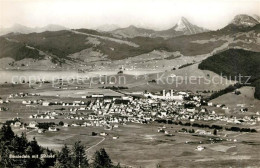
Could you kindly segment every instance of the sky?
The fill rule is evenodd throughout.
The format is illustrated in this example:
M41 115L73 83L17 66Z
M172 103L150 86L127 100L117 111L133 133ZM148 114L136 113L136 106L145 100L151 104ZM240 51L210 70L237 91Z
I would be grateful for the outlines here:
M247 14L251 15L255 14L260 15L260 0L0 0L0 23L1 27L10 27L14 24L21 24L30 27L41 27L50 24L56 24L71 28L94 28L106 24L115 24L121 27L126 27L130 25L161 30L169 28L173 26L177 23L181 16L185 17L192 23L208 29L215 30L223 27L231 21L236 14Z

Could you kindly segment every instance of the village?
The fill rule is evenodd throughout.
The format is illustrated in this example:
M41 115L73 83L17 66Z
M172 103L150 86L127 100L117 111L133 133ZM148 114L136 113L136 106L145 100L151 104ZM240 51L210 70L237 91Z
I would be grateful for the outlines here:
M21 106L30 107L34 108L40 106L42 107L41 113L38 109L28 117L31 122L23 122L23 125L19 120L13 124L13 125L22 129L30 128L31 129L37 129L38 123L53 120L63 122L62 127L79 127L102 127L106 130L116 129L121 125L125 125L129 123L133 123L148 124L160 120L169 120L173 122L187 122L191 123L190 125L203 122L222 122L221 127L224 125L229 125L233 126L240 125L246 127L256 125L260 120L259 111L252 116L243 115L243 117L229 116L220 113L216 113L212 108L222 110L226 110L230 109L223 104L215 104L203 100L202 96L191 92L168 90L170 91L163 90L160 92L154 93L146 92L132 93L122 94L122 96L111 96L100 94L93 94L86 96L81 96L80 100L75 100L70 102L66 101L48 101L45 97L35 93L18 93L9 95L8 99L4 102L1 98L0 104L12 104L13 101L21 103ZM243 104L236 104L240 109L241 114L247 111ZM51 125L47 130L50 131L58 131L55 125ZM1 107L1 111L8 111L8 107ZM41 129L37 132L42 133L46 130ZM37 98L41 99L32 99L33 97ZM65 121L70 121L69 123Z

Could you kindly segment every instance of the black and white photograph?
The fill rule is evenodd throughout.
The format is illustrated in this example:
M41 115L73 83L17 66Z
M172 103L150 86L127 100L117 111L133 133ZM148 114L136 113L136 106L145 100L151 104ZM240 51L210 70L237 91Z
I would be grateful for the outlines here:
M260 168L260 0L0 0L0 168L243 168Z

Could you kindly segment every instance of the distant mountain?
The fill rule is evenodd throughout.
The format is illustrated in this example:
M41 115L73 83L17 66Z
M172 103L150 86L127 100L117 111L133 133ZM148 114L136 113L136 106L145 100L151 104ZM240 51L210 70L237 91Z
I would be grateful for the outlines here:
M32 32L33 30L32 28L28 27L18 24L14 24L12 27L8 28L1 28L0 31L0 35L4 35L12 32L14 33L18 33L27 34Z
M240 15L236 15L233 20L232 20L230 24L232 24L236 26L243 27L252 27L260 23L257 20L250 16L248 15L242 14Z
M233 32L248 31L252 29L253 29L259 25L259 22L255 19L252 17L248 15L243 14L237 15L236 15L232 21L226 26L223 28L219 30L225 34Z
M210 55L229 48L240 48L260 52L259 46L260 26L256 20L251 18L235 17L232 22L224 28L216 31L208 31L190 23L187 19L183 18L174 26L167 30L159 31L131 26L108 32L99 32L95 30L87 29L81 29L54 31L65 28L51 25L41 28L36 28L32 29L24 26L18 25L14 26L13 32L22 32L25 34L17 33L11 33L0 37L0 51L0 64L2 58L11 58L16 62L27 58L31 58L37 61L41 61L47 59L53 63L65 64L69 66L76 66L83 63L91 64L93 60L107 62L109 67L109 61L114 60L122 60L149 53L155 50L170 52L179 52L182 56ZM240 26L244 21L257 23L254 27ZM33 31L45 31L40 33L28 33ZM121 37L128 37L127 39Z
M124 37L128 37L131 38L139 36L146 37L152 37L155 32L154 30L142 28L139 28L135 26L131 25L131 26L124 28L117 29L111 32L111 33L119 35Z
M167 30L161 31L157 33L160 37L160 35L172 37L182 35L189 35L196 34L209 31L209 30L206 29L195 25L189 22L186 18L182 17L181 18L175 26Z
M0 35L4 35L10 33L18 33L23 34L34 33L32 32L38 33L46 31L57 31L64 30L68 29L68 28L58 25L51 24L43 27L38 27L34 28L28 27L18 24L14 24L12 27L8 28L4 28L0 29Z
M38 28L34 28L34 30L33 31L38 33L48 31L56 31L65 30L69 29L63 26L53 24L49 24L49 25L42 27Z
M112 31L120 28L120 27L114 24L104 24L106 25L102 25L96 28L97 31L101 31L106 32Z
M182 17L181 18L175 26L169 29L160 31L157 31L149 29L139 28L132 25L126 28L123 28L112 31L112 33L123 36L124 37L129 37L131 38L139 36L146 37L159 37L170 38L182 35L188 35L200 33L210 31L206 29L195 25L194 25L187 20L186 18Z

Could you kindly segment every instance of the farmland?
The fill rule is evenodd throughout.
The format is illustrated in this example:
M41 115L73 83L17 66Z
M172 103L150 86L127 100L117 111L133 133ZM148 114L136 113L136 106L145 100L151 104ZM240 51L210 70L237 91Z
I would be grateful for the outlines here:
M193 166L198 167L202 164L210 166L213 162L216 167L225 167L228 165L245 165L256 166L259 162L258 152L260 149L260 142L256 133L237 133L226 131L221 131L217 137L224 138L232 139L232 141L224 141L217 143L213 143L209 140L211 136L201 135L203 136L194 136L197 134L181 133L175 133L183 127L174 125L165 125L153 123L149 125L132 124L121 126L117 130L106 131L109 135L105 137L104 141L87 152L87 153L90 158L96 149L103 147L107 150L111 157L115 162L119 162L123 165L128 165L134 167L155 167L159 165L163 167L179 166L183 165L189 167ZM86 146L88 148L98 143L104 137L94 137L90 135L94 128L87 128L78 127L74 128L61 128L60 132L51 133L47 132L39 135L37 132L28 133L27 138L37 137L36 138L40 145L54 149L60 149L64 143L71 145L77 140L81 140ZM158 127L161 127L164 126L174 135L170 136L157 132ZM202 145L206 147L206 149L202 151L197 151L195 150L198 145ZM95 132L104 131L102 128L95 128ZM118 136L120 139L112 139L113 136ZM238 142L232 142L235 138Z
M105 148L114 162L119 163L123 166L136 167L157 167L158 165L162 167L182 166L189 167L201 167L201 165L210 166L214 163L214 167L245 166L257 167L259 163L259 158L260 142L258 137L258 133L250 132L236 132L224 129L218 129L217 135L213 135L214 129L206 128L199 128L194 126L170 124L165 124L152 121L147 124L136 123L134 122L118 123L118 127L107 129L103 126L80 126L85 122L90 122L85 116L93 115L93 110L87 110L83 112L85 119L83 120L68 118L69 110L78 107L57 105L44 106L40 104L24 105L21 101L40 100L52 102L61 102L66 103L78 101L97 101L96 98L82 98L82 96L90 96L94 94L103 94L107 96L121 96L124 94L109 89L91 88L81 85L73 85L65 84L61 86L69 89L55 88L49 83L42 83L40 88L37 84L32 88L25 84L14 84L16 85L5 84L1 85L1 98L4 99L8 98L10 94L23 92L37 95L32 96L18 97L11 98L9 103L1 104L9 110L1 112L0 121L3 123L7 120L18 117L22 123L28 123L36 121L38 123L54 122L58 131L54 132L48 131L41 133L34 129L29 129L25 130L13 127L14 132L19 135L26 131L27 139L32 140L34 136L40 145L55 150L60 150L65 143L70 147L79 139L86 147L86 154L91 161L95 151L101 148ZM215 111L217 115L221 116L225 115L230 116L234 115L238 117L254 116L258 108L259 100L254 99L253 94L254 90L250 87L242 87L240 96L230 93L211 101L215 104L224 104L231 109L228 114L225 110L217 107L203 106L210 111ZM196 120L194 123L213 125L219 125L230 128L237 125L233 123L228 123L225 121L214 120L204 121ZM54 119L38 118L30 118L30 116L37 114L42 115L47 111L54 112L67 115L57 115ZM243 103L249 106L249 112L237 113L241 109L234 104ZM259 122L253 125L239 124L241 128L248 127L260 131ZM77 123L79 126L73 126L65 127L58 125L61 121L70 125ZM193 68L197 68L196 64L182 69L183 70ZM204 146L202 151L196 150L197 146ZM200 130L206 131L209 134L199 134ZM190 133L182 130L193 130L196 132ZM103 131L108 135L103 136L99 134ZM164 132L157 132L163 128ZM137 81L131 77L132 82ZM132 92L129 88L126 92ZM114 122L110 125L117 125ZM93 131L97 134L93 136Z

